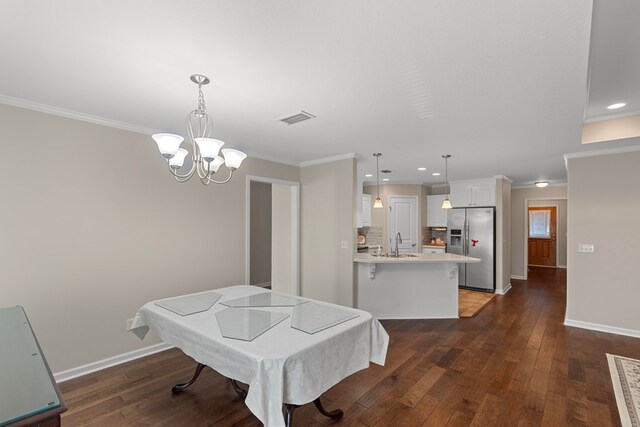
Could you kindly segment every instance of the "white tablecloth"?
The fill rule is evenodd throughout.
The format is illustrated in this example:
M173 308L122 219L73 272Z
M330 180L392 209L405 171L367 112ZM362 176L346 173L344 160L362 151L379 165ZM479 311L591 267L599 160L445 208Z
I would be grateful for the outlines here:
M250 342L223 338L216 320L215 313L228 308L220 303L224 301L263 292L265 289L252 286L234 286L208 291L223 294L222 298L208 311L187 316L181 316L158 306L151 302L140 308L134 318L130 330L142 339L149 329L164 341L179 348L197 361L212 368L224 376L250 385L245 403L251 411L268 427L283 427L282 403L301 405L311 402L346 377L369 366L369 361L384 366L389 338L381 324L368 313L357 309L335 306L358 313L358 317L312 335L292 328L290 317ZM292 307L256 308L291 314Z

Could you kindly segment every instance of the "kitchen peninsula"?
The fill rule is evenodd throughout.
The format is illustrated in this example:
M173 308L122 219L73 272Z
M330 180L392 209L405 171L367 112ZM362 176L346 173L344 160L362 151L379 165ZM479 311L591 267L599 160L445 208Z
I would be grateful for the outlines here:
M458 318L458 263L479 263L481 259L447 253L435 254L413 254L403 254L399 257L359 254L355 257L357 282L356 295L356 308L370 312L378 319L411 319Z

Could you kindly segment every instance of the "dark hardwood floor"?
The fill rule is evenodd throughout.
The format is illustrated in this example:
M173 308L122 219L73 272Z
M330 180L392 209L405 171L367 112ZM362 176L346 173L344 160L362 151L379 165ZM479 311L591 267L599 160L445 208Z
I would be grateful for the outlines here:
M383 321L391 337L386 367L375 365L346 379L325 393L322 401L328 409L343 408L345 417L337 422L321 416L312 405L305 405L295 412L294 425L307 427L334 424L345 426L554 426L576 425L607 426L620 424L605 356L606 352L640 359L640 340L621 336L563 326L566 294L566 274L564 270L539 268L531 270L529 281L512 280L513 288L506 296L497 296L476 317L464 319ZM61 389L70 410L62 416L63 425L126 426L256 426L260 424L235 394L228 380L207 368L195 384L180 395L172 395L170 387L191 377L196 363L176 349L164 352L63 383Z

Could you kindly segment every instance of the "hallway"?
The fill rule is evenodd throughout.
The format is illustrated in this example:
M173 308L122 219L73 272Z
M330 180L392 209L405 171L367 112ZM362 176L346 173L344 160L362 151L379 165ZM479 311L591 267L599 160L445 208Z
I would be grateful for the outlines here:
M385 367L375 365L348 378L323 394L324 407L345 409L345 417L335 424L354 426L549 426L582 425L601 426L620 425L606 360L606 352L640 359L640 339L563 326L566 289L566 270L532 267L527 281L512 280L513 288L507 295L494 298L476 317L464 319L430 320L396 320L382 322L392 338ZM70 409L62 418L65 425L143 425L203 426L260 425L222 376L207 368L194 386L179 396L171 395L170 386L191 376L195 363L177 349L164 352L64 383L60 386ZM319 426L335 423L320 415L312 405L306 405L295 411L295 426Z

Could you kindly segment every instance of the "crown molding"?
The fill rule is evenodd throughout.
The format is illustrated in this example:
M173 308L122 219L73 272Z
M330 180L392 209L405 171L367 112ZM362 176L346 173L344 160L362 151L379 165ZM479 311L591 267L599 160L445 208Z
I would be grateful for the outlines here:
M142 134L150 135L159 132L156 130L135 125L129 123L112 120L75 111L35 102L12 97L4 95L0 95L0 103L20 108L36 111L53 115L77 120L119 129Z
M520 184L512 185L512 190L523 189L528 189L539 188L539 187L535 186L535 182L530 184ZM568 182L564 181L560 181L558 182L550 183L545 187L540 188L541 189L545 188L558 187L566 187Z
M578 152L568 153L564 153L565 164L568 159L599 156L602 155L619 154L631 152L640 151L640 145L632 145L634 146L629 146L610 148L599 150L594 150Z
M306 161L300 162L299 165L301 167L305 167L334 162L336 161L348 159L357 159L358 155L355 153L346 153L342 154Z
M640 115L640 111L631 111L623 112L615 114L597 116L585 119L583 122L585 124L598 122L617 119L622 118L633 116Z
M504 179L511 183L513 183L513 180L504 175L495 175L494 178L499 179Z
M611 148L599 150L593 150L580 152L568 153L564 153L565 167L568 171L568 161L571 159L589 157L599 156L603 155L620 154L638 151L640 151L640 145L636 145L634 146L630 146Z
M300 162L290 159L286 159L280 158L276 156L272 156L267 154L254 152L250 150L246 150L245 152L248 156L248 158L258 159L271 162L276 163L282 164L290 166L300 167Z

